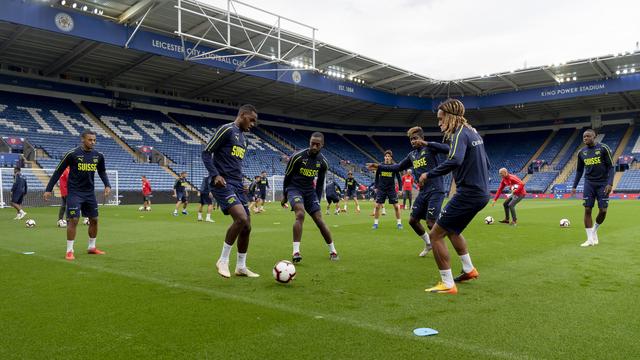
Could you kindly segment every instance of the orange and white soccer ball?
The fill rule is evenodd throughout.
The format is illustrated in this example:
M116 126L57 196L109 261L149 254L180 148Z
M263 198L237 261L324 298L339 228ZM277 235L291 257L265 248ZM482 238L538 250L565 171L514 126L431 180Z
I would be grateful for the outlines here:
M274 278L277 282L284 283L288 283L294 279L296 275L296 269L293 263L286 260L282 260L275 264L273 270L273 274Z

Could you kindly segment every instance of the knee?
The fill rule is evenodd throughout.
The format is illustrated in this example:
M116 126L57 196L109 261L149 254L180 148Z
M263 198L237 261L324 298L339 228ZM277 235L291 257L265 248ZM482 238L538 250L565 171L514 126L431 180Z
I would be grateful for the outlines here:
M305 215L304 211L296 211L295 214L295 219L296 221L301 223L304 222Z
M505 209L509 207L511 205L507 202L505 202L504 201L503 206Z
M410 226L414 227L418 225L419 225L420 220L413 217L410 217L409 222Z

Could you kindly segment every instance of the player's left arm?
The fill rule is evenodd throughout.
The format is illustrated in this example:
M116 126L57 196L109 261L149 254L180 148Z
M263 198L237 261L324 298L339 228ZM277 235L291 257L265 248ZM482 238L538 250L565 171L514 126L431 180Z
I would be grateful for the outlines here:
M434 150L438 153L442 153L446 154L449 153L450 149L449 145L441 143L429 141L426 146Z
M24 183L24 194L27 194L28 190L28 183L26 179L26 178L23 179Z
M98 161L97 170L98 174L102 181L104 185L104 195L107 196L109 195L111 188L107 173L106 172L106 168L104 156L101 153Z
M403 183L402 184L402 180L399 172L396 172L396 177L398 188L402 189L401 188Z
M607 195L612 191L612 187L615 174L615 168L613 163L612 156L610 148L606 144L602 144L603 149L604 151L602 155L604 163L608 170L608 180L607 185L605 188L605 192Z
M321 199L324 186L324 184L326 173L328 169L328 164L325 158L322 159L321 167L318 173L316 185L316 192L318 201L322 200Z
M435 168L426 173L428 178L432 178L442 176L448 174L463 163L465 156L468 138L466 134L463 134L464 127L461 127L454 136L447 159Z

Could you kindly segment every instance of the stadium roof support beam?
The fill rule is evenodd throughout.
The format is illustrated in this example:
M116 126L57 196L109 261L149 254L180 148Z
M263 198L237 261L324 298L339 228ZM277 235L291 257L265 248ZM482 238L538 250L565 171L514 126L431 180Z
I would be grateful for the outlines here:
M46 67L46 69L44 72L45 76L51 76L56 74L63 73L71 67L78 61L87 55L100 46L100 43L95 42L87 40L84 40L74 47L71 51L60 58L56 60Z
M377 64L361 70L357 71L353 73L349 74L352 77L356 77L361 76L370 72L384 68L389 66L386 64Z
M105 82L109 82L114 79L123 74L131 70L144 63L155 56L154 54L146 54L141 57L135 62L133 63L123 67L107 75L104 80Z
M317 66L318 69L323 69L329 66L336 65L354 58L358 56L357 54L353 53L351 53L329 61L318 65Z
M241 77L246 76L243 74L234 72L229 75L211 83L205 86L187 93L184 96L189 99L197 97L204 94L238 80Z
M136 3L130 7L121 14L120 15L117 20L120 24L127 22L131 18L140 13L148 6L153 5L153 0L141 0Z
M408 77L415 75L412 73L404 73L398 75L386 78L375 82L371 84L372 87L376 87L379 86L395 81Z
M3 42L0 46L0 53L4 52L7 49L23 34L25 33L28 28L24 26L21 26L13 32L9 37L8 39Z
M472 90L470 91L476 94L474 95L479 95L482 93L482 89L471 83L463 81L459 82L458 81L459 86L466 88L468 90Z
M506 77L506 75L497 75L498 78L512 87L516 90L519 90L519 86L511 80Z
M611 71L607 66L607 65L603 63L598 59L597 60L596 58L595 63L608 77L610 77L612 76L612 72Z
M553 81L558 81L558 77L552 72L547 68L542 68L543 72L551 77Z

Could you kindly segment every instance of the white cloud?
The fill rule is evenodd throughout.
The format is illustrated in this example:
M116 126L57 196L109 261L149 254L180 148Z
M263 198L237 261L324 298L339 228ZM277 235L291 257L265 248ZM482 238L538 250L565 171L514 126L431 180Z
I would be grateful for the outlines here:
M636 42L640 40L640 21L636 21L640 8L640 1L619 1L569 0L562 1L540 0L536 1L498 0L475 1L471 0L446 1L442 0L399 0L389 1L339 0L310 1L298 0L245 0L258 7L318 28L318 40L421 74L438 79L451 79L505 71L530 66L600 56L613 53L636 50ZM221 7L226 7L226 0L206 0Z

